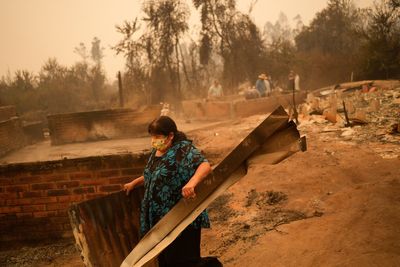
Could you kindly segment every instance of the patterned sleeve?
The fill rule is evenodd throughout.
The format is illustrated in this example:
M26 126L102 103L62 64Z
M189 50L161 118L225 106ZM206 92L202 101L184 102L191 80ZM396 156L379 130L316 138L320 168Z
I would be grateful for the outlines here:
M182 174L181 178L185 181L188 181L193 175L201 163L205 162L209 162L207 160L201 153L191 142L186 142L180 149L178 154L177 154L179 165L180 173Z

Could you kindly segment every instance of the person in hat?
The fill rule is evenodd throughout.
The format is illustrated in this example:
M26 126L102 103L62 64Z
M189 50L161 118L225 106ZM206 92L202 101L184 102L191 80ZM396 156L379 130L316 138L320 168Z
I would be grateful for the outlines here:
M264 80L266 79L266 75L264 74L260 74L258 77L257 82L256 80L256 84L255 86L258 91L259 92L261 97L265 97L266 93L266 86Z

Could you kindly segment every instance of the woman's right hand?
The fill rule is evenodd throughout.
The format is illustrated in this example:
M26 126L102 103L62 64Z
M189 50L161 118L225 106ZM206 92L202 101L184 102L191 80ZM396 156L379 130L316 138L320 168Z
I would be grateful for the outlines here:
M144 178L145 177L141 176L128 183L124 184L123 188L127 195L129 195L130 191L131 191L137 186L143 185L144 183Z
M130 191L132 191L134 188L136 184L134 179L133 181L132 181L129 183L124 184L123 189L124 187L124 191L126 191L126 195L129 195Z

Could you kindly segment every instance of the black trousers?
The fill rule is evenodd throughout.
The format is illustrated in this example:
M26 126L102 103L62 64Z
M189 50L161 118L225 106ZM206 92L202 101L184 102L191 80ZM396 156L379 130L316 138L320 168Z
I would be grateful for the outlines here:
M187 267L198 266L198 264L201 260L200 254L201 228L196 229L191 226L189 226L158 256L159 267Z

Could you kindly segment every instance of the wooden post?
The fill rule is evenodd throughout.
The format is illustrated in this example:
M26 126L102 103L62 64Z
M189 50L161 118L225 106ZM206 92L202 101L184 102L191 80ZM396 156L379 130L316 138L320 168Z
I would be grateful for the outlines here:
M120 107L123 108L124 106L123 90L122 83L121 73L119 70L118 75L118 79L119 95L119 99Z
M346 105L344 99L343 101L343 107L345 116L346 124L345 122L345 127L349 127L351 126L348 115L346 108Z
M298 114L296 106L295 95L295 86L293 86L293 115L295 119L296 124L299 124L298 118ZM293 82L294 84L294 81Z

